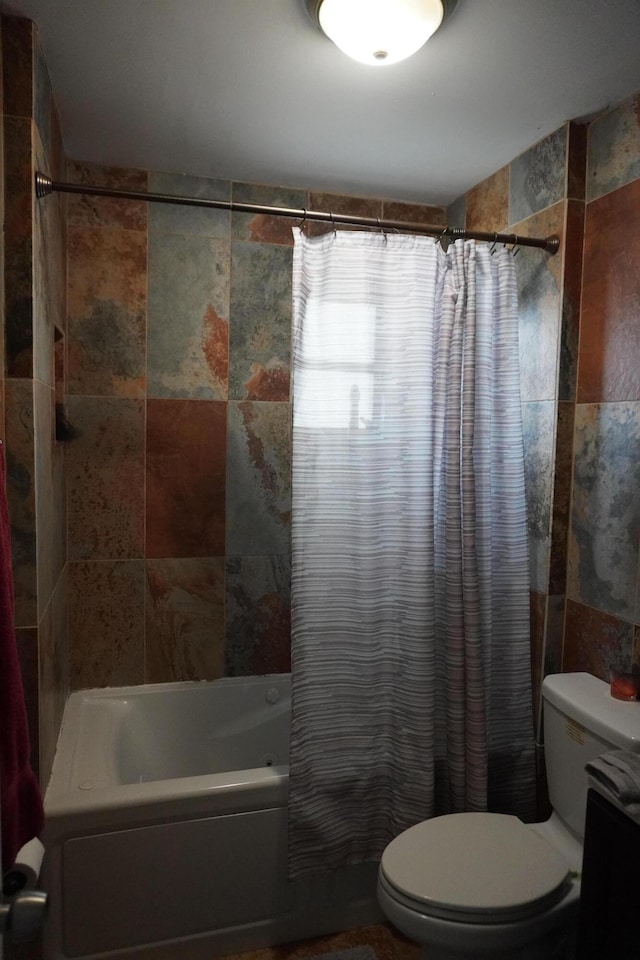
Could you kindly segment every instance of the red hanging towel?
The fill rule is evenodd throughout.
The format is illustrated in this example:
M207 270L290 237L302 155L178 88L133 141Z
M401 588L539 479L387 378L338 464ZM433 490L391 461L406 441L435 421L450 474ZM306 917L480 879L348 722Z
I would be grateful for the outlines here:
M42 798L36 777L30 765L30 750L26 709L14 629L13 604L13 581L11 557L11 541L6 488L6 470L4 446L0 443L0 813L2 821L2 861L4 871L12 865L21 846L41 832L44 820Z

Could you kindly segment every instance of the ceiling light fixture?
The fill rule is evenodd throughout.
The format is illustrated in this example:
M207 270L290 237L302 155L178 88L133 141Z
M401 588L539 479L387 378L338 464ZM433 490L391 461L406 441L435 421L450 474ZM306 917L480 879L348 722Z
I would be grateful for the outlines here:
M458 0L306 0L307 8L325 34L346 54L357 61L374 66L385 66L404 60L419 50L449 16Z

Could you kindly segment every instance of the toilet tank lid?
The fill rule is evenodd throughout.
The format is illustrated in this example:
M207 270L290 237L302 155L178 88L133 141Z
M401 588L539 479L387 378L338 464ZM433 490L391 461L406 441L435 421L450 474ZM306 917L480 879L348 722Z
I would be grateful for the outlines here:
M542 690L543 698L565 714L579 723L592 733L619 748L640 752L640 702L629 702L617 700L611 696L609 684L587 673L580 672L549 675L544 679Z

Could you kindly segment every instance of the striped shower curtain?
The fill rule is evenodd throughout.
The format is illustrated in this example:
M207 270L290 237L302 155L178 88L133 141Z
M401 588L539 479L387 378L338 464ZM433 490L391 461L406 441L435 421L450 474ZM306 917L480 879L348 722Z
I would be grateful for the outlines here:
M296 229L294 253L293 498L293 682L290 799L289 873L294 877L378 858L391 838L414 823L441 813L486 809L535 817L534 747L530 679L528 559L519 378L516 287L513 257L505 248L495 253L472 241L457 241L446 253L428 237L342 232L311 238Z

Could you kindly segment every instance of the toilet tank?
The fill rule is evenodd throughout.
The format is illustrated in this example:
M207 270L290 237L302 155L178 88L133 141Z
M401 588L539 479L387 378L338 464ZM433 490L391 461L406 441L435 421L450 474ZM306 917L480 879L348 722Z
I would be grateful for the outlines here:
M581 840L584 835L584 827L588 784L585 766L588 761L612 749L625 749L640 753L640 702L618 701L611 696L609 684L586 673L567 673L547 676L542 686L545 753L545 763L550 801L554 811L571 831Z

